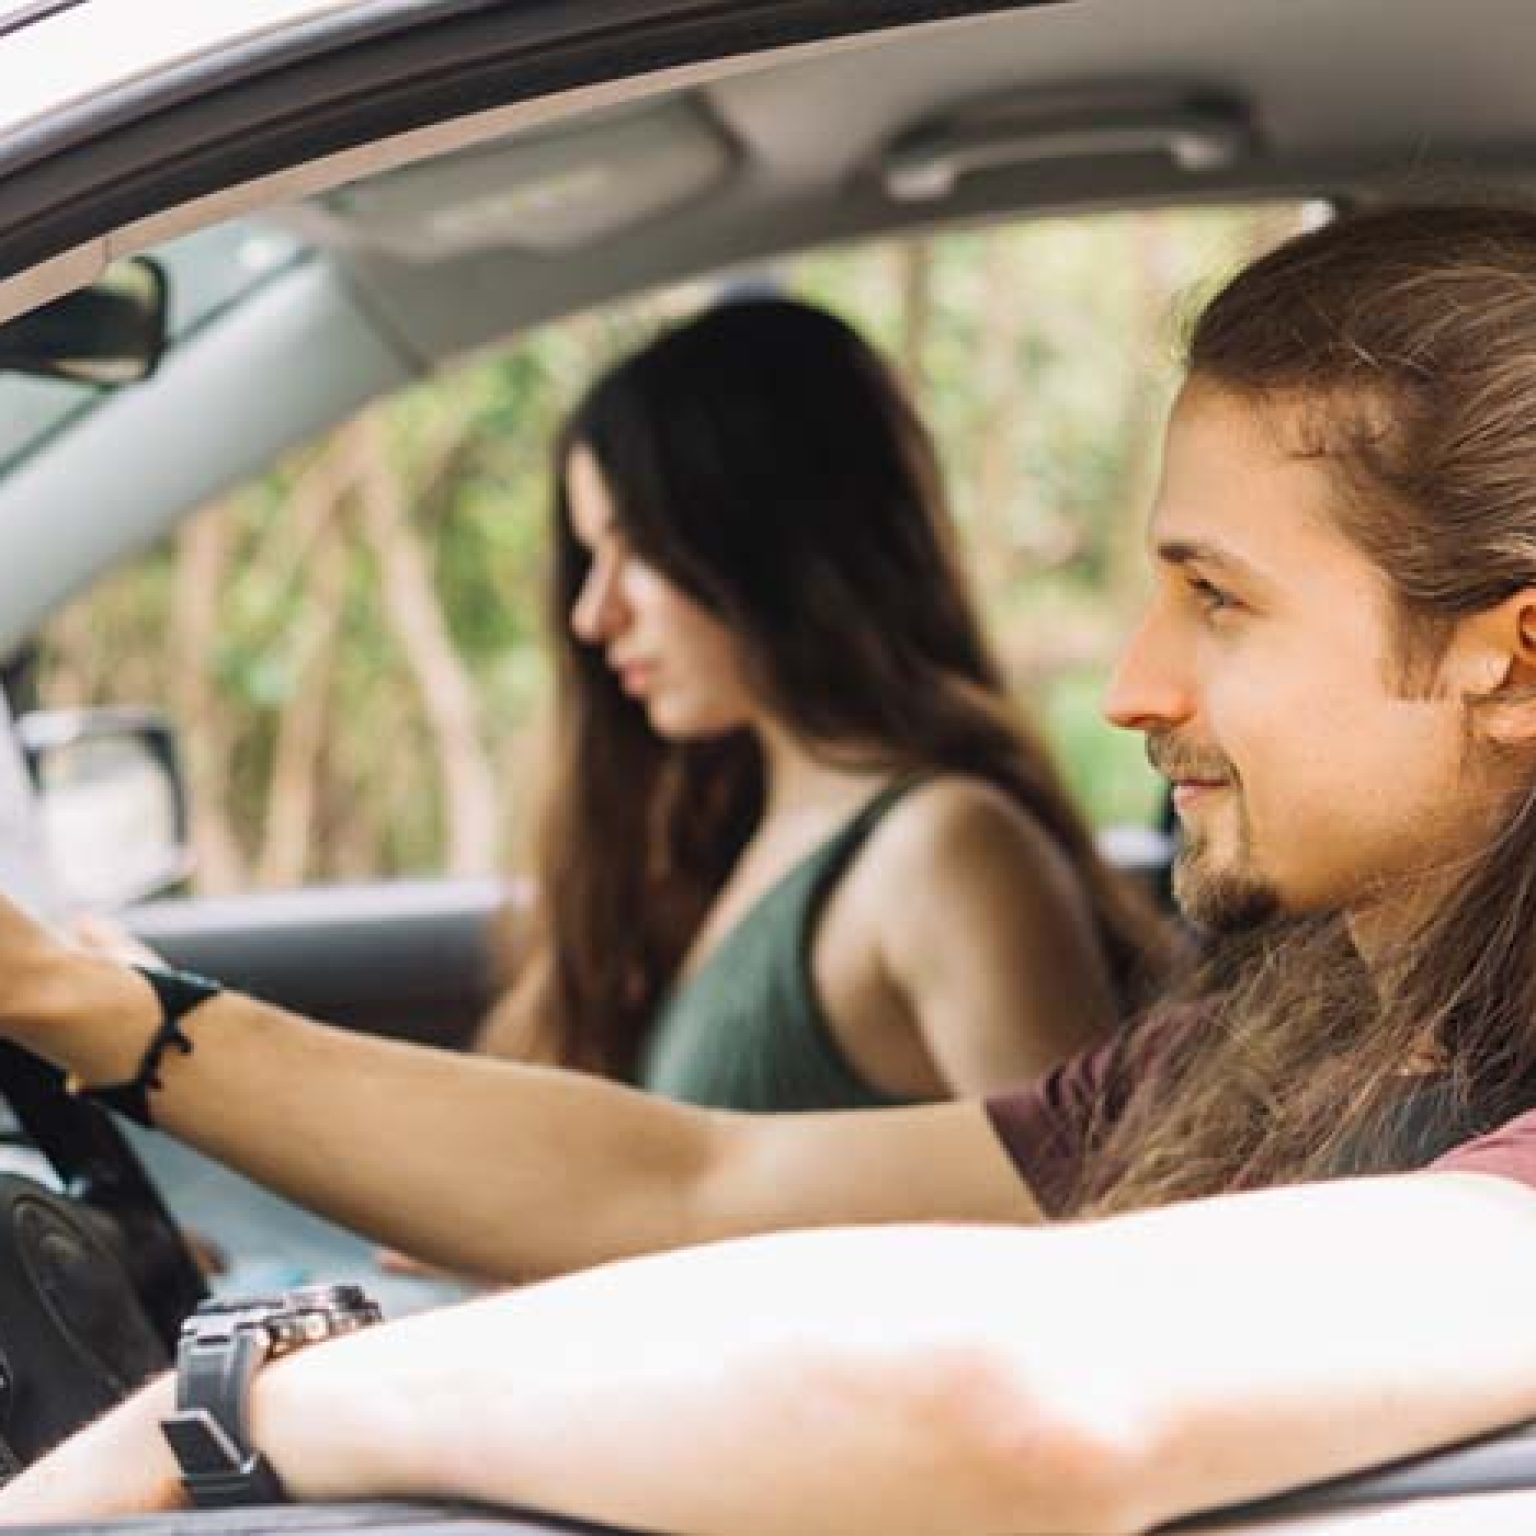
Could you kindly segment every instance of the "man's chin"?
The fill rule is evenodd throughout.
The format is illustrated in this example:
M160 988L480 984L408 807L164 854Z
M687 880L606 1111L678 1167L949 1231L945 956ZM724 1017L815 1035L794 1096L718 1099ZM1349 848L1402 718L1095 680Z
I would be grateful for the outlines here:
M1174 898L1182 913L1197 926L1214 934L1237 934L1251 931L1280 915L1283 909L1279 894L1270 883L1246 871L1224 870L1210 867L1209 861L1186 850L1179 855L1174 863L1172 886Z

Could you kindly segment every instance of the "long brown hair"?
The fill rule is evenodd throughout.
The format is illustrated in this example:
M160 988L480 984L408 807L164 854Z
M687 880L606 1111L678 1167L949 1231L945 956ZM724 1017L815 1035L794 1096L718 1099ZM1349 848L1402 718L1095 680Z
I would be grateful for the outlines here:
M722 619L741 643L755 690L779 719L833 760L902 772L939 769L977 775L1003 788L1053 835L1083 880L1117 985L1128 1005L1159 977L1162 935L1147 905L1100 859L1041 742L1017 717L964 589L930 439L882 359L842 320L799 302L760 298L725 304L664 335L599 378L572 413L554 448L554 562L549 619L558 659L556 768L539 851L538 946L515 999L520 1020L543 1035L543 1055L599 1071L629 1075L646 1027L710 905L763 813L765 773L751 734L683 744L658 738L594 649L573 638L567 617L586 576L589 555L571 533L563 472L577 444L594 454L629 546Z
M1288 242L1237 276L1199 316L1188 345L1189 376L1231 392L1258 410L1285 408L1298 452L1318 458L1335 477L1338 525L1385 573L1392 588L1400 687L1418 691L1457 621L1536 583L1536 210L1440 205L1368 212ZM1203 979L1199 1023L1102 1140L1078 1209L1101 1212L1286 1181L1408 1168L1536 1103L1536 776L1481 854L1437 874L1438 897L1416 933L1366 971L1338 913L1279 921L1217 953Z

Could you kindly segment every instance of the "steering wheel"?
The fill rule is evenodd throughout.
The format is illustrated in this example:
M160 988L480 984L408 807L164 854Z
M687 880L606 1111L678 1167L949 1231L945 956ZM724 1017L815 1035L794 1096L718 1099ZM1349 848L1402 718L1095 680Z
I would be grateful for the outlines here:
M156 1189L133 1146L102 1107L65 1091L63 1073L14 1045L0 1041L0 1094L9 1104L22 1130L58 1173L67 1196L88 1211L104 1215L119 1241L115 1243L146 1316L171 1357L174 1353L181 1320L208 1294L203 1276L176 1223Z

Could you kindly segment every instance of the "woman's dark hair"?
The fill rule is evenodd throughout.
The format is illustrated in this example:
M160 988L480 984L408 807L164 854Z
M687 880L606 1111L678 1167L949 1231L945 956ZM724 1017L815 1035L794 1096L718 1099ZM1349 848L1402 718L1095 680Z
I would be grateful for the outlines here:
M1152 915L1099 858L1042 745L1017 719L964 589L931 441L884 362L849 326L819 309L784 299L731 301L667 333L602 376L573 410L554 448L555 555L549 619L559 659L556 776L542 831L539 864L540 962L530 967L518 1008L531 1027L556 1030L543 1054L600 1071L629 1074L647 1022L763 810L763 766L748 732L688 744L661 740L606 667L601 651L573 638L568 617L587 574L588 553L573 535L565 499L565 468L578 445L595 457L628 547L718 616L739 641L754 689L779 719L832 760L899 771L950 770L979 776L1003 788L1053 835L1085 883L1116 981L1130 1000L1155 971L1160 939Z
M1335 480L1334 514L1342 531L1386 574L1393 597L1398 684L1406 695L1422 692L1457 621L1536 584L1536 210L1486 206L1431 206L1365 212L1286 243L1238 275L1199 316L1188 345L1189 377L1267 413L1292 450L1323 464ZM1439 873L1433 911L1417 933L1365 969L1338 914L1285 922L1247 939L1206 1002L1211 1022L1107 1138L1081 1208L1105 1211L1347 1171L1362 1173L1404 1168L1536 1102L1536 778L1479 857ZM1469 702L1468 727L1475 735L1478 704Z

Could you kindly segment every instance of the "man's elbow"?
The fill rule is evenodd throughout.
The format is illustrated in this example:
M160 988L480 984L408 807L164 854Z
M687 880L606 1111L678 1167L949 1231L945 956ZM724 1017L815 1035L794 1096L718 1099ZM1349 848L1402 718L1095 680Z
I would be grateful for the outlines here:
M971 1528L1028 1532L1077 1532L1087 1536L1120 1536L1146 1530L1167 1513L1158 1507L1153 1482L1156 1460L1151 1420L1101 1381L1090 1367L1069 1383L1032 1378L1029 1369L981 1345L935 1345L910 1371L904 1393L913 1416L912 1435L926 1443L936 1474L951 1488L955 1514Z

